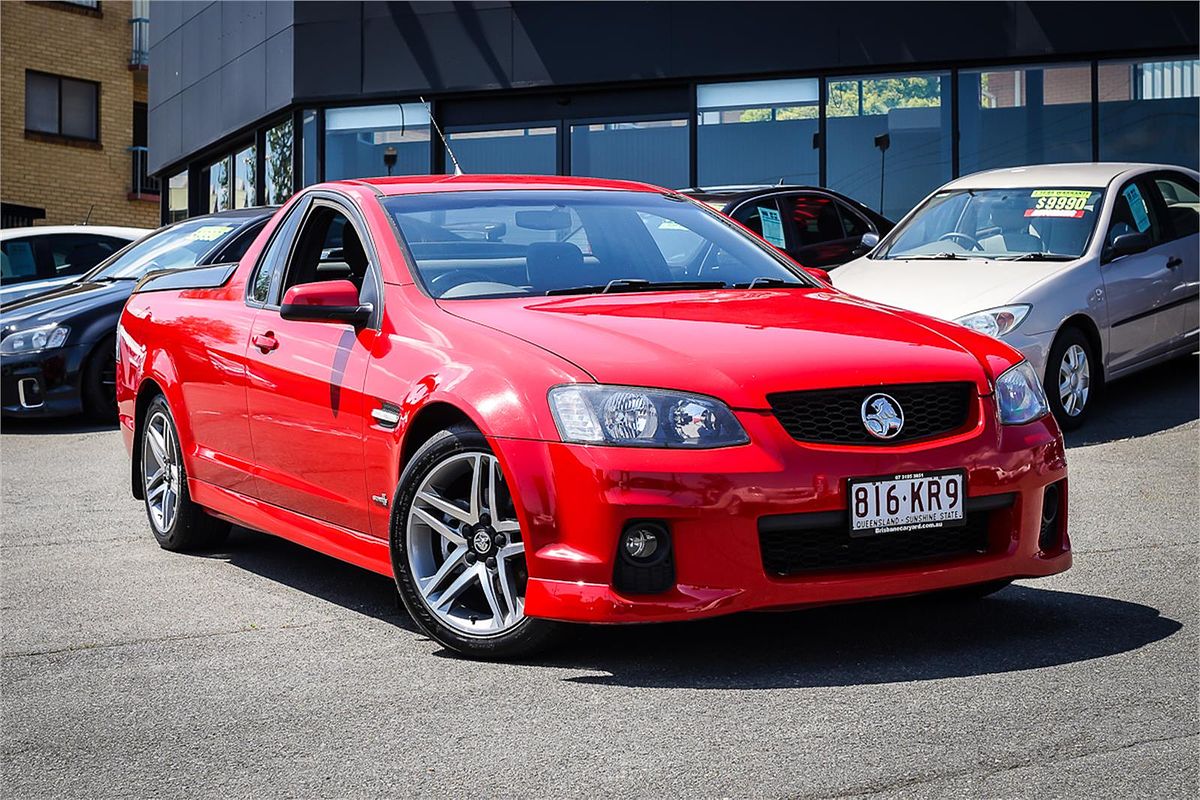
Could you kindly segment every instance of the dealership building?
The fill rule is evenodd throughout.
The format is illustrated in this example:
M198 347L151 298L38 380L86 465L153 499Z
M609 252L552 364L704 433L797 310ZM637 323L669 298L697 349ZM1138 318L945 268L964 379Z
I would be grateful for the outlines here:
M171 219L239 206L282 202L296 189L325 179L453 172L454 164L430 122L440 125L463 171L579 175L637 179L668 187L790 183L827 185L897 219L932 189L956 176L990 168L1065 161L1128 160L1166 162L1196 168L1200 146L1200 6L1192 2L1025 3L531 2L151 2L148 169L163 182L162 216Z

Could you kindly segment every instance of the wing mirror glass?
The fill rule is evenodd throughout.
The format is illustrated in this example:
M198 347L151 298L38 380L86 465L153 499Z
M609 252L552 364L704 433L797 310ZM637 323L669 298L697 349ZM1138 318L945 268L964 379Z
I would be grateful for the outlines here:
M1110 258L1117 258L1144 252L1150 248L1152 244L1150 236L1143 232L1137 232L1123 234L1115 237L1109 248Z
M859 243L852 251L853 255L860 256L869 252L878 245L880 238L877 233L871 232L867 232L862 235Z
M358 288L348 280L330 280L296 285L288 289L284 296L280 309L280 315L283 319L304 321L349 323L356 326L365 325L369 320L373 309L370 303L360 303Z

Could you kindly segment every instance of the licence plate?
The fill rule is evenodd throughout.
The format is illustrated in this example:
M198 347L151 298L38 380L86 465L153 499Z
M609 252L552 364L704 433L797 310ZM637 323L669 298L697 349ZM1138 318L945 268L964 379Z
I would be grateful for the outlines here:
M848 483L848 493L852 536L862 536L964 525L965 471L955 470L946 472L911 473L871 479L851 479Z

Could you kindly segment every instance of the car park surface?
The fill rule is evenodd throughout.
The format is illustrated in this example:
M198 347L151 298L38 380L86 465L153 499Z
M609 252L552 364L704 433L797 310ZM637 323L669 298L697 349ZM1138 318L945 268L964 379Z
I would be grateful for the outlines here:
M1114 385L1090 425L1069 437L1076 565L1064 575L1019 584L964 609L901 600L653 627L586 628L551 657L509 665L459 661L414 629L387 579L266 535L237 530L223 549L190 556L165 553L146 535L143 505L129 497L119 432L66 421L4 422L1 628L4 791L7 796L359 796L370 795L800 797L1181 797L1194 795L1198 774L1197 660L1200 601L1197 597L1197 362L1155 367L1137 381Z

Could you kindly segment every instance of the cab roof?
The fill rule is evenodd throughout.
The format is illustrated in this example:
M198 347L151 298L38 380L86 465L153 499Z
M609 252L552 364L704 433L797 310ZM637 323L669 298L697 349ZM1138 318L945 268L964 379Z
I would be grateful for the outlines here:
M656 193L662 193L670 190L639 182L567 176L493 175L423 175L415 176L354 179L329 182L334 186L368 186L384 196L392 196L451 191L543 190L617 190Z

